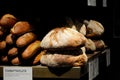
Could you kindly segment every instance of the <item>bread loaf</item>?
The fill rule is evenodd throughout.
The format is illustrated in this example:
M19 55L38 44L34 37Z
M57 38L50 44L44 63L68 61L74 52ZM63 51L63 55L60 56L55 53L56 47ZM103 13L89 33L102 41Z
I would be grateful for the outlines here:
M102 24L99 22L94 20L90 20L88 23L87 28L87 32L86 37L90 37L89 38L101 36L104 32L104 28Z
M31 31L31 24L30 26L29 22L25 21L19 21L11 28L10 32L15 35L20 35L25 33Z
M0 41L0 50L2 50L6 48L6 41L2 40L4 41Z
M85 48L86 46L87 51L95 51L96 50L96 46L94 42L92 41L94 40L92 40L88 38L87 40L86 38Z
M19 37L16 41L17 48L18 47L23 47L27 45L36 39L37 36L33 33L31 32L27 32L29 33L26 33Z
M8 34L5 39L6 43L10 45L12 45L14 42L14 35L12 34Z
M20 65L21 63L19 57L16 57L12 59L11 62L12 65Z
M4 14L1 18L0 22L0 26L1 24L2 26L10 28L14 26L13 25L17 22L17 18L13 15L11 14Z
M42 51L38 54L36 55L32 63L34 64L32 65L36 65L38 62L40 65L40 60L42 55L45 54L46 50Z
M38 40L34 41L33 43L29 44L27 48L25 49L21 55L23 59L28 59L32 57L40 48L40 41Z
M63 28L56 28L52 30L50 32L49 31L47 35L46 33L46 36L42 39L41 43L41 47L46 49L55 48L53 49L57 48L61 48L72 47L76 47L82 45L84 45L86 40L86 39L83 34L82 34L75 30L71 28L65 27L61 27Z
M8 56L7 55L3 56L5 55L1 56L0 57L1 57L1 61L4 63L6 63L10 60L8 60Z
M51 67L65 67L70 66L68 67L73 66L80 66L84 65L87 61L87 59L86 55L82 54L81 54L77 56L71 55L57 54L44 54L43 56L42 54L40 61L42 65L45 65Z
M14 47L8 50L8 56L14 56L18 54L18 48Z
M93 41L95 44L97 50L101 50L105 48L106 46L105 42L102 40L93 40Z

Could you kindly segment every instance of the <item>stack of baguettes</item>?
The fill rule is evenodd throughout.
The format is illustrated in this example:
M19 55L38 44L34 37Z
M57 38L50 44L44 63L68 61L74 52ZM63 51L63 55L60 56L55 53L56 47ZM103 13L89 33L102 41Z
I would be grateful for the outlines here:
M31 24L27 21L22 21L17 19L14 15L10 14L5 14L1 17L0 22L0 62L1 64L12 65L28 65L32 64L33 65L39 63L39 57L41 56L40 53L40 40L37 39L37 35L33 32L33 28Z

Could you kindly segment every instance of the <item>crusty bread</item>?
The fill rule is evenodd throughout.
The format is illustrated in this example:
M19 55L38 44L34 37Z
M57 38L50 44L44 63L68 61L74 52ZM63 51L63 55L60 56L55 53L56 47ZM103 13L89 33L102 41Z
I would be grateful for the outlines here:
M42 50L44 51L39 52L39 54L37 54L33 60L32 64L35 65L38 63L40 64L40 60L42 55L45 54L46 50Z
M10 45L12 45L14 42L14 35L12 34L8 34L5 39L6 43Z
M8 56L16 56L18 53L18 48L14 47L8 50Z
M11 62L12 65L20 65L21 63L19 57L16 57L12 59Z
M57 52L59 51L54 51L54 53L53 53L50 51L46 51L45 54L42 55L40 59L40 63L43 65L45 65L51 67L65 67L69 66L67 67L74 66L81 66L85 65L86 61L87 63L88 58L85 52L86 52L86 51L85 47L81 47L81 50L79 47L79 51L78 49L76 53L74 50L64 51L66 52L62 51Z
M90 37L88 38L100 36L104 33L104 29L103 25L99 22L95 20L90 20L87 26L87 32L86 37Z
M26 33L24 34L19 37L18 38L16 41L17 48L18 47L23 47L29 44L36 39L37 36L33 33L31 32Z
M6 48L6 41L2 40L4 41L0 41L0 50L2 50Z
M4 14L1 18L0 22L0 26L1 24L2 26L10 28L14 26L13 25L17 22L17 18L13 15L11 14Z
M29 22L25 21L18 21L18 23L17 21L11 29L10 32L15 35L20 35L25 33L31 31L31 24L30 26Z
M93 40L94 44L95 42L96 50L101 50L105 48L106 46L105 42L102 40Z
M26 49L25 49L21 55L23 59L28 59L31 58L34 54L35 56L35 54L40 48L40 42L41 41L37 40L28 45Z
M96 50L96 46L92 39L88 39L90 38L86 39L85 48L86 46L87 51L95 51Z
M57 54L44 54L46 55L42 55L40 61L41 64L44 65L51 67L61 67L74 66L80 66L84 65L87 61L87 56L84 54L76 55L78 56L71 55Z
M47 34L46 35L42 40L41 43L41 47L47 49L52 48L56 49L54 48L61 48L72 47L76 47L82 45L84 45L86 40L86 39L83 34L82 34L75 30L71 28L66 27L62 27L60 28L56 28L52 30Z

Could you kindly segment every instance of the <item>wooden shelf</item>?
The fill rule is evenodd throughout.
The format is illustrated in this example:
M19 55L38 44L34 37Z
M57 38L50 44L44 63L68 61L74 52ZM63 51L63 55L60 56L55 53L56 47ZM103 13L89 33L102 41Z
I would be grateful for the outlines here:
M56 68L52 69L54 68L49 68L45 66L39 66L41 65L35 66L30 66L28 67L32 67L33 73L33 78L68 78L73 79L71 78L76 79L78 79L84 75L84 74L88 73L88 64L86 64L86 65L82 67L78 67L66 68ZM90 60L96 57L99 57L99 55L106 53L106 49L102 51L98 51L91 54L87 54L88 58L88 63L89 61ZM3 67L5 66L0 66L0 77L3 77ZM9 67L13 67L15 66L11 66ZM108 47L107 49L109 49ZM18 67L20 67L19 65ZM22 67L24 67L23 65Z

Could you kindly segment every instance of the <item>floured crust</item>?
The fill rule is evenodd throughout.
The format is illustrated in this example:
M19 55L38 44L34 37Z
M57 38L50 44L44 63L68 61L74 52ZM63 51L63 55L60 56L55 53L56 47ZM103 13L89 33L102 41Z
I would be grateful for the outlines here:
M59 48L72 47L76 47L82 45L84 45L86 40L86 39L83 34L82 34L75 30L71 28L65 27L61 27L63 28L56 28L52 30L45 36L41 42L41 47L44 48L48 48L46 49L51 48Z
M86 37L93 37L100 36L104 33L104 29L103 25L99 22L94 20L90 20L87 26L87 33Z
M42 55L40 59L40 63L43 65L45 65L51 67L61 67L74 66L80 66L84 65L87 61L87 56L84 54L76 55L78 56L71 55L57 54L44 54L46 55Z

